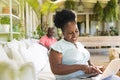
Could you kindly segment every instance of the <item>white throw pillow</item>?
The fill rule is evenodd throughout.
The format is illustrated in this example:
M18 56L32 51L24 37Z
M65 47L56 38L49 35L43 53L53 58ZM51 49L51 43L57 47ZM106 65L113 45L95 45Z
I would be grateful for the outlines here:
M51 70L49 61L48 61L43 70L37 75L38 79L39 80L56 80L55 76L54 75Z
M47 54L48 50L44 47L41 45L37 43L33 43L31 46L30 45L28 49L26 49L21 46L20 47L20 52L26 62L32 62L35 67L36 74L38 74L44 67L47 63L48 61L48 55Z
M6 43L3 47L3 48L7 55L11 60L12 56L10 49Z
M14 39L15 40L11 40L13 41L7 43L7 45L9 48L13 48L18 50L19 48L19 41L18 41Z
M26 63L20 66L17 65L16 62L12 61L1 61L0 64L0 80L36 80L35 77L35 73L33 65L30 63Z
M22 40L19 41L19 46L21 46L25 48L27 48L27 47L26 43Z
M27 48L30 48L28 47L32 45L32 41L29 39L25 39L23 40L25 43Z
M17 50L19 49L19 43L18 42L20 41L18 41L14 39L15 40L10 41L12 42L8 42L4 45L4 49L9 58L12 58L12 54L10 49L13 48Z
M22 65L19 70L19 75L20 79L18 80L36 80L35 73L35 71L32 63L26 63Z
M18 67L14 61L1 61L0 64L0 80L18 80Z
M20 65L24 64L25 62L19 51L13 48L9 49L11 50L12 58L12 60L16 61L17 64Z
M0 47L0 61L8 61L9 59L7 55L2 46L1 44Z

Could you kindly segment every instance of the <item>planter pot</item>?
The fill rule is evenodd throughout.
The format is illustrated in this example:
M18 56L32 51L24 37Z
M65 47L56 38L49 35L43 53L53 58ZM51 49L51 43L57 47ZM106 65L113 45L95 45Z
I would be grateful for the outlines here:
M2 9L2 13L5 14L9 14L10 12L10 8L8 7L3 7Z
M9 24L2 24L2 32L9 32L10 26Z

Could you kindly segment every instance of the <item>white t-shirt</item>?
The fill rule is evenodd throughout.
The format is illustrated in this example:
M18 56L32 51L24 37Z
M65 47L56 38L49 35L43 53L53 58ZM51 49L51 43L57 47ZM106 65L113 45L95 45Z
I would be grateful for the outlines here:
M74 44L63 39L61 39L61 40L57 42L53 45L51 47L52 49L61 53L62 53L62 57L63 55L62 60L62 64L70 65L77 64L84 64L88 65L88 60L90 59L90 55L88 51L88 50L85 49L83 45L79 42L76 42L76 43L76 47L75 44ZM67 75L55 75L57 79L58 80L68 80L72 78L75 78L77 76L85 74L84 73L84 72L80 70L81 71L78 71L71 73Z

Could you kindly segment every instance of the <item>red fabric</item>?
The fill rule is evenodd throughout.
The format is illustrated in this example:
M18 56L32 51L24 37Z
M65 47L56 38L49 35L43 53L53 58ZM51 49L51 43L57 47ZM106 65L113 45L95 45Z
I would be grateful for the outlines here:
M53 38L55 37L49 38L49 37L45 35L45 36L42 37L39 42L40 43L46 47L48 48L53 44L58 41L56 40L58 39Z

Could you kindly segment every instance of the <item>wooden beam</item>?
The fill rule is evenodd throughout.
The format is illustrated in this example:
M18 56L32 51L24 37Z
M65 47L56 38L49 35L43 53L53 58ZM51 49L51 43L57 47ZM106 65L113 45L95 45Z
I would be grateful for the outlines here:
M97 3L95 2L100 1L102 3L106 3L111 0L81 0L81 2L93 3ZM80 0L78 0L78 1L79 1Z

